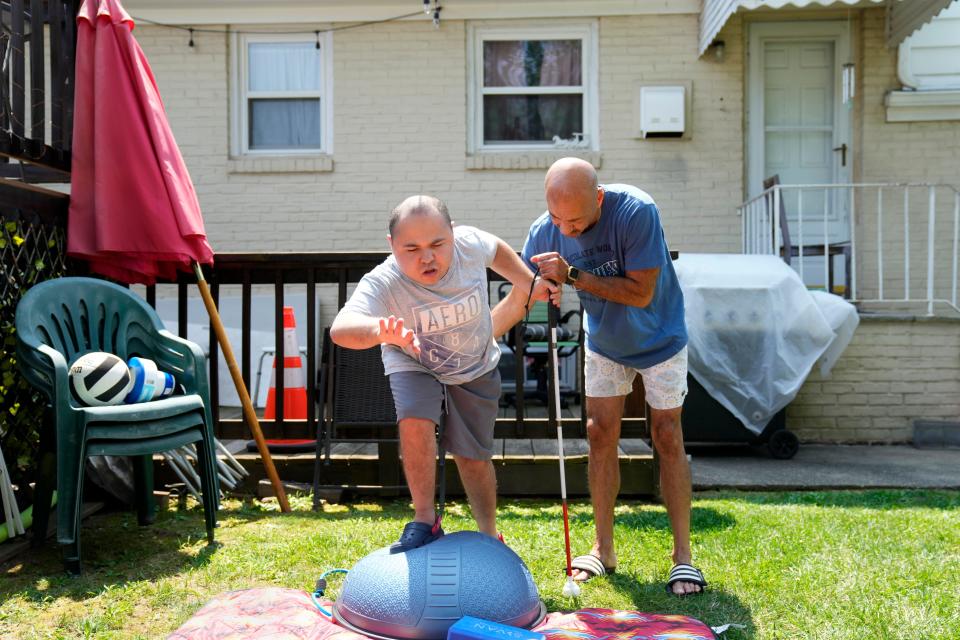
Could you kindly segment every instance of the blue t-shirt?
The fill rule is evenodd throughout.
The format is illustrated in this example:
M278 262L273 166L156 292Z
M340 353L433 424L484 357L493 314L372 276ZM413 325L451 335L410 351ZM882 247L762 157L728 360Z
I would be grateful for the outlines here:
M635 187L622 184L603 185L605 193L599 220L592 228L575 238L564 237L546 212L532 224L521 255L532 269L537 268L530 260L531 256L551 251L559 252L569 264L598 276L625 276L627 271L660 268L652 300L647 307L641 308L605 300L584 291L578 291L586 316L587 345L590 350L618 363L642 369L664 362L682 350L687 343L683 297L664 236L657 206L649 195Z

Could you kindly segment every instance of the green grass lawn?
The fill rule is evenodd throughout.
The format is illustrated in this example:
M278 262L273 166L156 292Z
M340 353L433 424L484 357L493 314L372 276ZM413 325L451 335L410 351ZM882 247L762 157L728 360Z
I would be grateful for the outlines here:
M689 614L714 626L732 621L747 628L728 632L726 638L943 639L960 638L960 493L929 491L697 494L693 507L694 553L711 586L704 596L679 599L664 594L663 581L669 569L670 535L663 506L634 502L623 502L617 510L618 573L585 586L578 605ZM205 545L202 513L196 505L184 512L164 511L152 527L139 528L132 514L110 514L92 517L82 525L85 571L79 579L63 575L58 553L52 546L0 568L0 638L161 638L175 629L213 596L227 590L272 585L311 590L317 576L327 568L352 566L360 557L394 540L410 512L402 501L326 506L322 513L311 513L308 499L293 497L294 513L280 515L275 503L226 501L215 548ZM562 596L564 555L560 510L556 502L501 499L500 526L510 544L528 565L550 611L577 608ZM587 551L592 539L592 519L587 501L572 503L572 535L575 553ZM466 505L450 503L444 524L447 532L474 528ZM334 580L328 593L335 597L340 582Z

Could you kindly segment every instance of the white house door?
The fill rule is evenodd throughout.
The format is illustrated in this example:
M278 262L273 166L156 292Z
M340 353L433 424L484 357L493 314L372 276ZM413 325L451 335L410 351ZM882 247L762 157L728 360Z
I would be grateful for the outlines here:
M765 179L778 174L781 184L808 185L850 183L852 162L850 131L851 110L842 101L841 80L843 64L849 61L849 39L847 23L812 22L808 23L759 23L751 26L750 48L748 161L749 195L761 193ZM804 245L838 242L850 240L849 196L846 189L812 189L782 191L792 245L797 246L802 241ZM822 260L808 259L804 275L809 284L823 283Z

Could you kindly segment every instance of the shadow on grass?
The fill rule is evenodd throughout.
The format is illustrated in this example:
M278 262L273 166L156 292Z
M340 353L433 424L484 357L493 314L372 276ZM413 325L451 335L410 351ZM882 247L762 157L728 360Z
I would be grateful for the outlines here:
M664 582L644 583L639 582L629 574L616 573L608 578L614 588L629 597L636 610L649 613L686 615L697 619L713 627L731 623L743 625L744 629L731 629L722 637L726 640L735 640L754 637L755 630L750 609L733 594L709 587L703 594L679 597L666 593Z
M103 590L137 581L152 581L206 565L217 551L218 543L206 544L203 510L198 507L183 511L160 512L152 525L140 527L137 523L135 514L130 512L114 512L95 515L81 522L80 533L82 572L79 576L67 575L62 560L62 548L54 538L47 539L41 548L28 550L0 567L5 579L0 584L0 602L16 595L37 603L65 597L79 602ZM230 517L252 522L271 514L249 510L229 512Z
M627 513L617 513L615 520L617 526L637 530L670 530L670 524L665 507L660 507L656 509L632 510ZM691 509L691 529L698 532L724 530L736 526L736 520L731 516L709 507L695 506ZM583 524L593 524L593 513L580 513L570 518L575 522ZM617 503L633 507L637 506L632 503Z
M629 512L619 511L616 516L617 524L637 529L669 529L669 522L664 504L654 502L631 500L617 500L617 509L625 507ZM556 517L561 505L560 499L525 498L501 498L498 506L497 519L506 521L527 520L532 518L551 519ZM699 530L719 530L733 527L736 523L734 518L711 507L696 506L692 508L692 522ZM593 515L588 497L578 497L569 501L571 521L580 524L593 524ZM447 503L449 504L466 504L464 497ZM529 514L530 510L541 513Z
M879 510L887 510L917 508L929 508L947 510L960 509L960 492L948 490L901 490L868 489L860 490L804 491L774 492L743 492L733 491L695 493L695 500L702 503L712 500L731 500L760 505L788 505L851 508L863 508Z

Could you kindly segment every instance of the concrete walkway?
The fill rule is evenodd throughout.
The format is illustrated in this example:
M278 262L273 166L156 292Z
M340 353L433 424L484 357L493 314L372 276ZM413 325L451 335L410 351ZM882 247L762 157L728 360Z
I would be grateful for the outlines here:
M905 445L844 445L802 444L796 456L790 460L775 460L761 452L753 452L745 448L693 449L691 465L694 490L729 489L758 490L794 490L880 488L919 488L960 489L960 449L919 449Z

